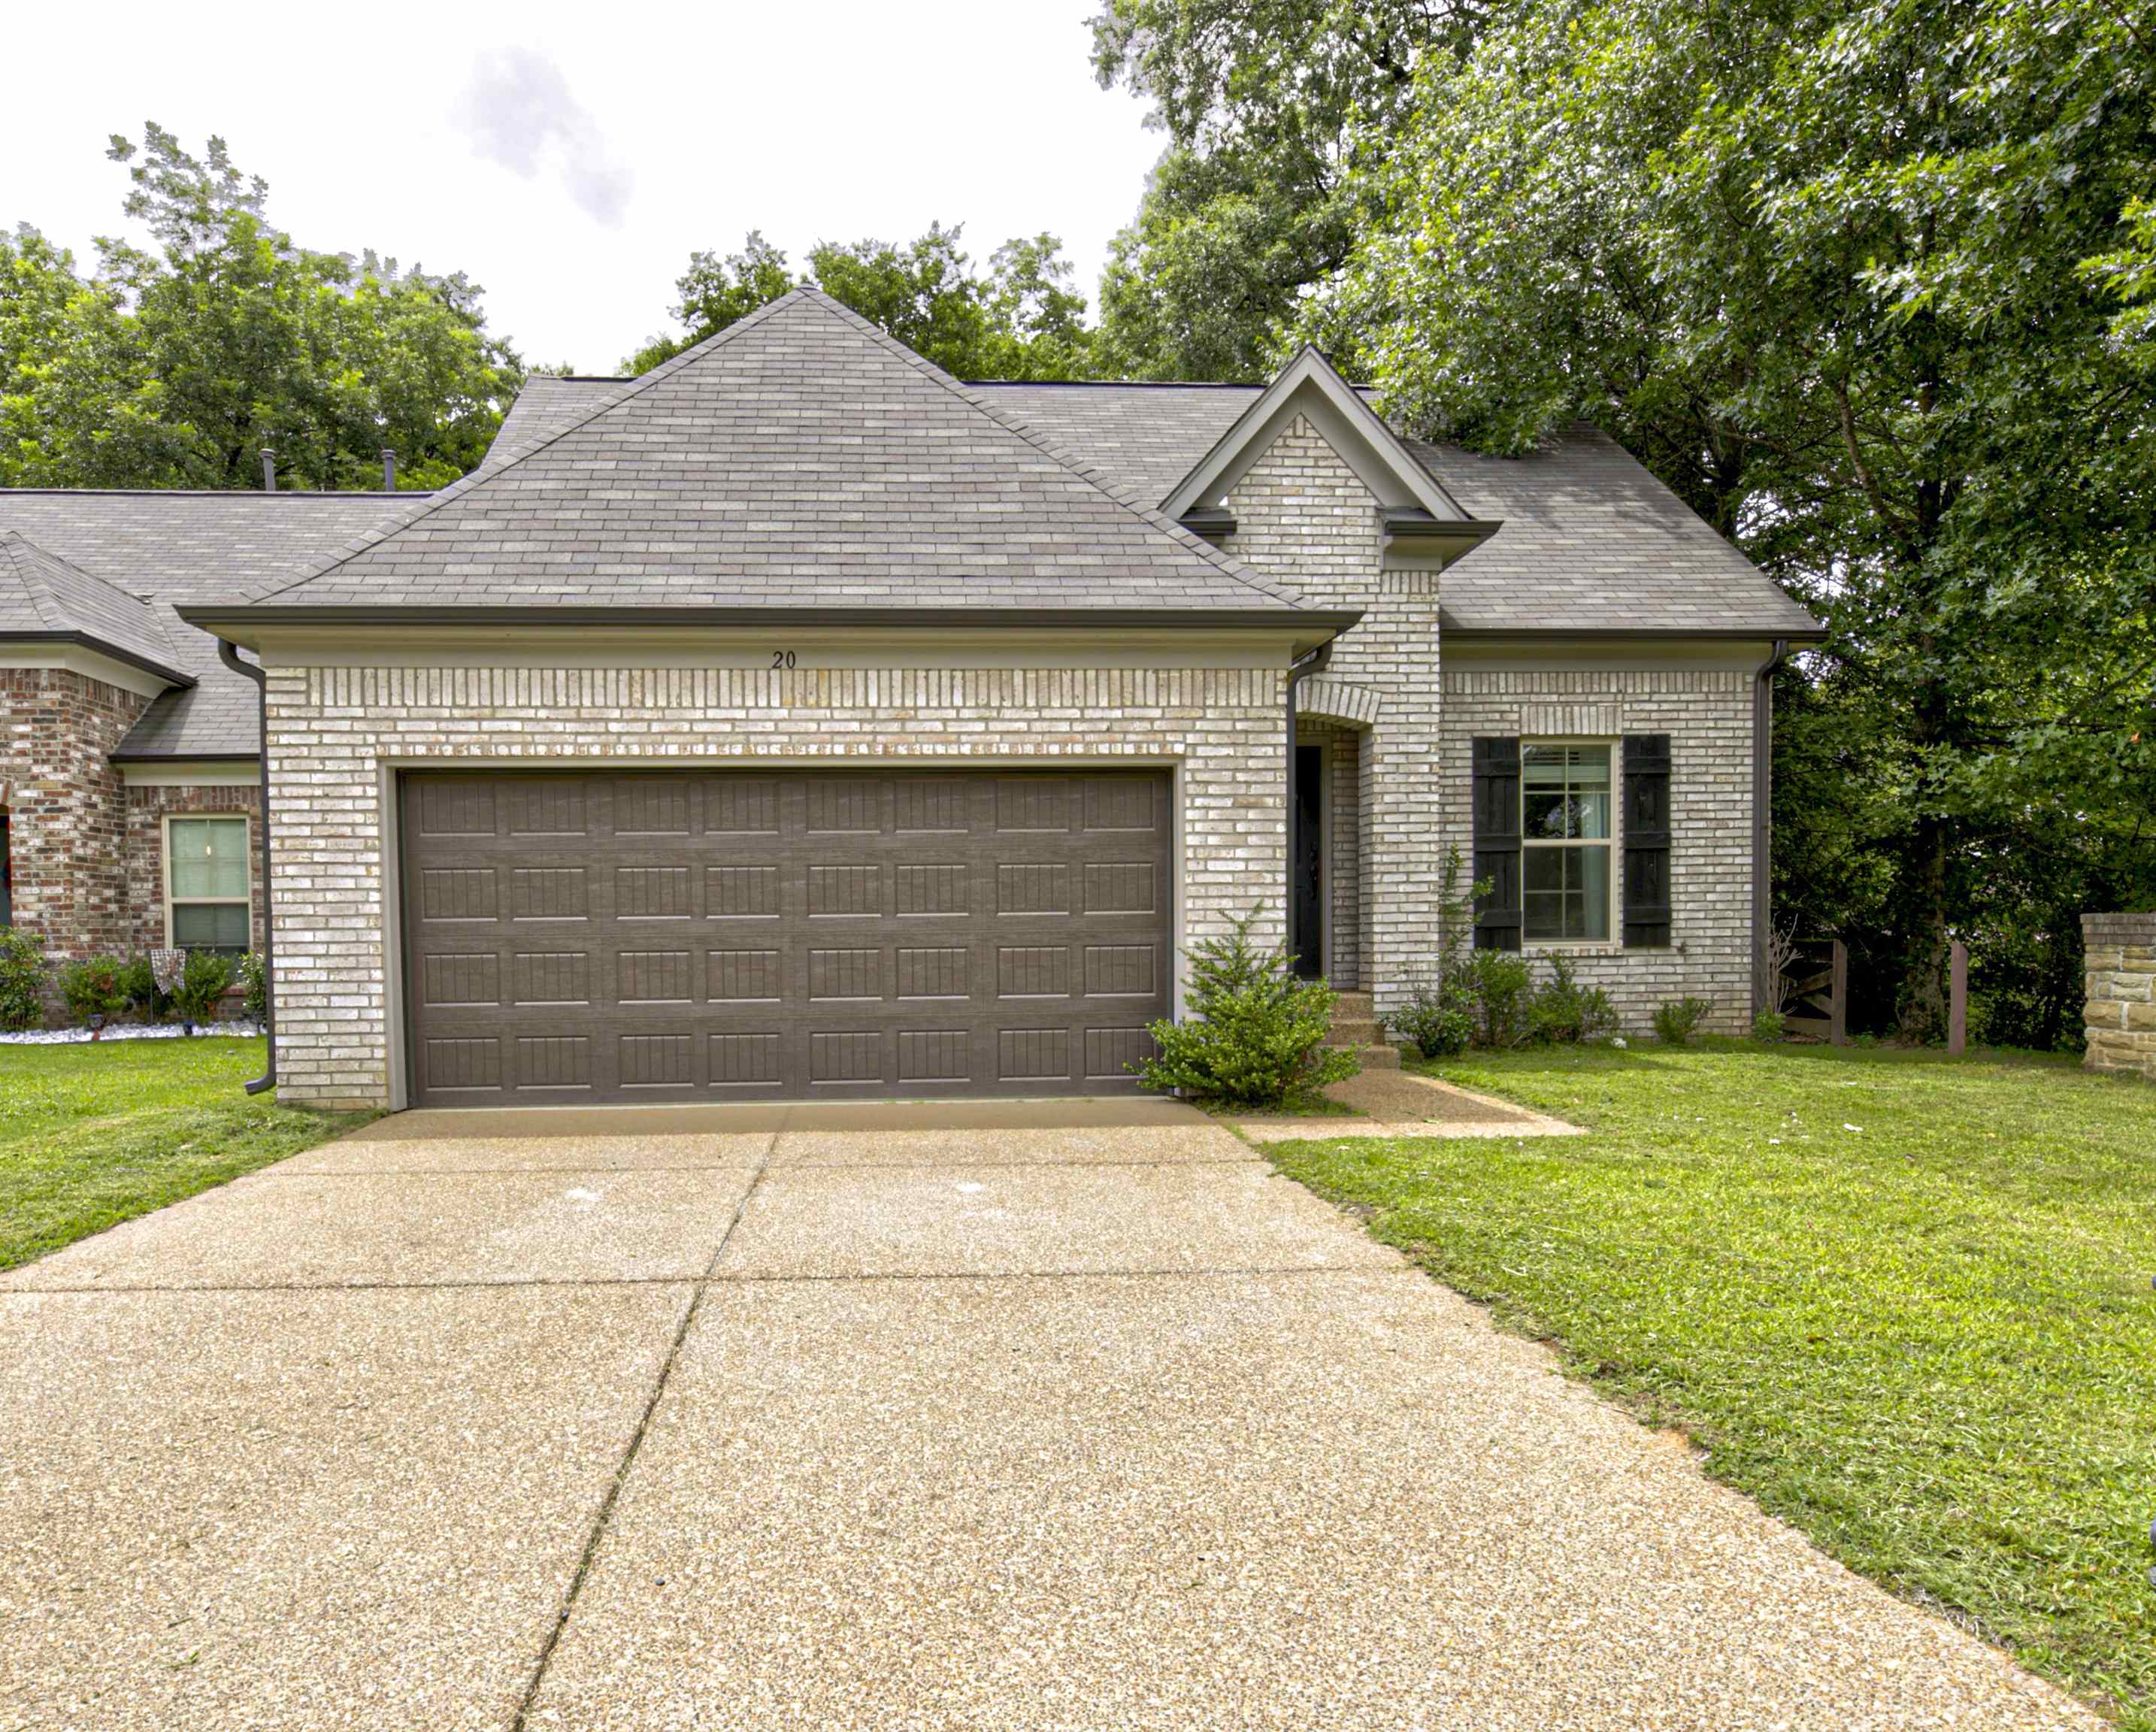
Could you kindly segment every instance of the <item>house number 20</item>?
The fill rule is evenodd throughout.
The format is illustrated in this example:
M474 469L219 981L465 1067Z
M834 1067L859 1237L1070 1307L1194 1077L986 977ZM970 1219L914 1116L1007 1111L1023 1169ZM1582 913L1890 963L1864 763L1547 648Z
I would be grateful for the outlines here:
M793 670L796 666L796 653L791 650L773 651L772 669Z

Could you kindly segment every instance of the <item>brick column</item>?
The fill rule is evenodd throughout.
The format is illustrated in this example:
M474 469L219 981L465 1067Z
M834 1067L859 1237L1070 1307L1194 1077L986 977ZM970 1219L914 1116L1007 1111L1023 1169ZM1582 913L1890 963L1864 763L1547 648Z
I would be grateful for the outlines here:
M2087 1069L2137 1072L2156 1079L2156 911L2087 913L2082 917L2086 976Z

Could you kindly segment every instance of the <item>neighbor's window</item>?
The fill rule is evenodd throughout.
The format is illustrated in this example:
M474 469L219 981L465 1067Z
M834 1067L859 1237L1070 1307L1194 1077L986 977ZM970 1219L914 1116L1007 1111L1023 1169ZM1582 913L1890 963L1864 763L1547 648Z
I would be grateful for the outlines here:
M243 953L251 947L249 823L244 816L208 818L174 817L167 820L167 931L172 946Z
M6 809L0 809L0 928L12 927L12 856L9 814Z
M1523 744L1522 748L1522 936L1526 942L1607 941L1611 929L1611 748L1606 744Z

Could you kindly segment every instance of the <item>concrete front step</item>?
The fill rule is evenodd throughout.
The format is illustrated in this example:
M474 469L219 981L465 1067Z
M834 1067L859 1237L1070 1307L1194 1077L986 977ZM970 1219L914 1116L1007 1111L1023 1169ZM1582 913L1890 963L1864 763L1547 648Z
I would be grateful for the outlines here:
M1373 995L1367 991L1344 991L1338 994L1325 1045L1357 1050L1365 1069L1398 1069L1400 1060L1396 1048L1384 1040L1383 1031L1375 1018Z

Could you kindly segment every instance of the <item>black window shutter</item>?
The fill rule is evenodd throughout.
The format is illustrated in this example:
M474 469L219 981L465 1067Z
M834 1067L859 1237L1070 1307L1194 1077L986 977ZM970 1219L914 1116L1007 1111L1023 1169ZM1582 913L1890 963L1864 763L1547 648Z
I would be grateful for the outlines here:
M1517 738L1482 737L1473 739L1473 880L1488 882L1488 892L1477 902L1475 930L1476 948L1517 951L1522 948L1520 743Z
M1625 735L1623 743L1623 944L1627 948L1667 947L1671 942L1671 742L1667 734Z

